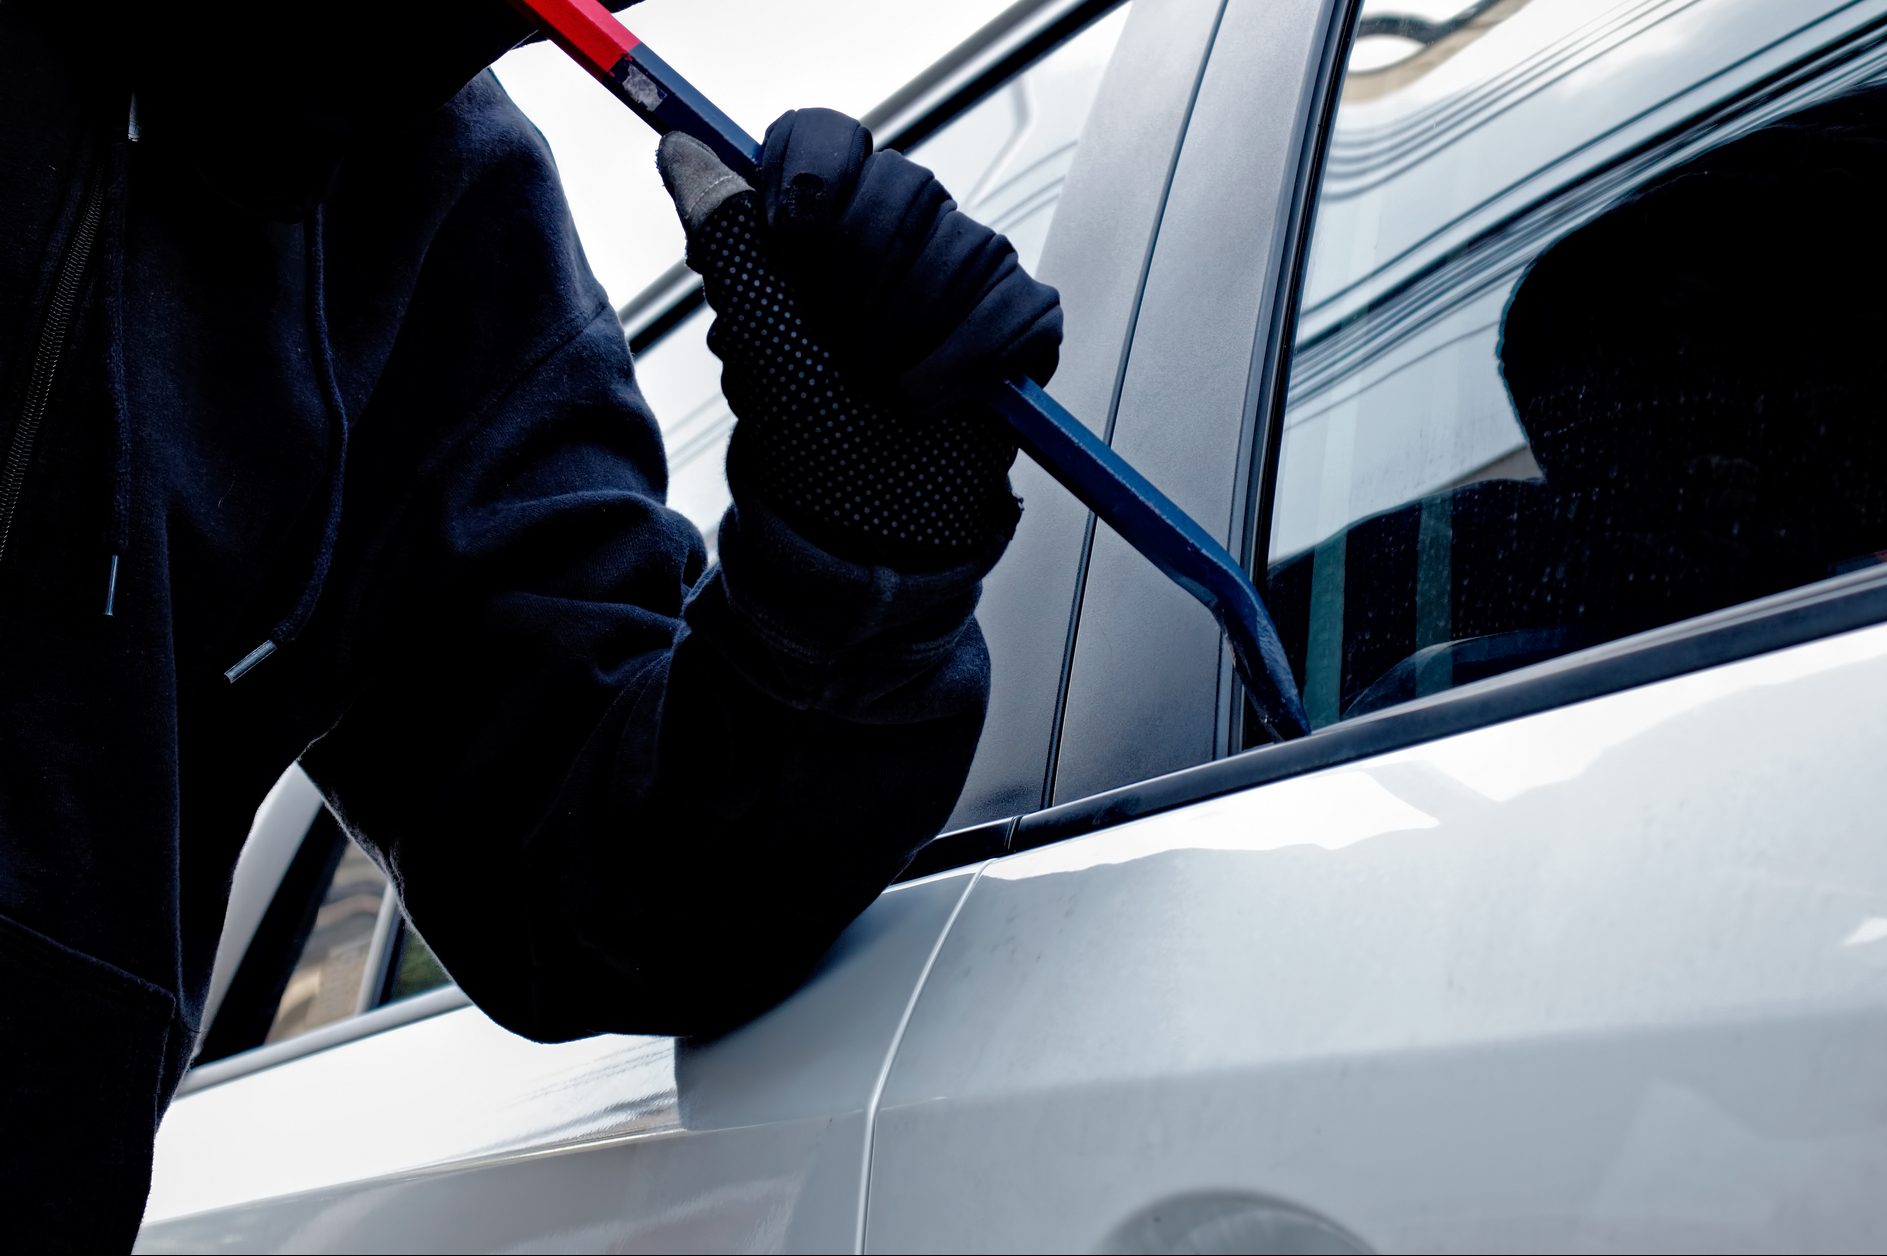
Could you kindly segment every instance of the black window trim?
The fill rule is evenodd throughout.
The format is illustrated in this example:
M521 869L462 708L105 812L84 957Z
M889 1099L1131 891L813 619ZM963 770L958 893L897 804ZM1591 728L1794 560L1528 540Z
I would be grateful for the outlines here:
M1877 567L1833 578L1546 661L1374 714L1336 724L1293 742L1262 747L1020 817L1003 853L1014 853L1089 834L1129 821L1295 776L1345 764L1803 644L1878 625L1887 620L1887 567Z
M1331 0L1324 9L1321 64L1313 84L1289 202L1283 211L1286 223L1272 283L1282 299L1269 302L1255 336L1245 407L1246 419L1235 461L1234 515L1243 547L1240 555L1248 572L1256 571L1268 548L1289 383L1289 373L1311 236L1330 133L1344 82L1344 68L1360 24L1363 0ZM1246 748L1246 700L1229 649L1222 650L1218 721L1220 756L1236 753Z

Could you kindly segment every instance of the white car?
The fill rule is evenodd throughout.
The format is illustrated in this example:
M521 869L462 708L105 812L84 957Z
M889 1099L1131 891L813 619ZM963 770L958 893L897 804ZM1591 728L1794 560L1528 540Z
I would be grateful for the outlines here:
M1887 542L1826 550L1785 586L1679 564L1682 614L1608 620L1586 580L1630 574L1585 552L1481 567L1472 503L1568 491L1536 411L1517 415L1521 308L1580 309L1670 262L1671 248L1548 273L1541 254L1621 215L1756 132L1887 77L1887 0L1033 0L1018 5L875 118L879 134L927 162L1065 295L1069 338L1053 391L1234 550L1257 560L1317 727L1294 743L1249 746L1240 689L1213 621L1030 465L1017 464L1024 524L982 603L996 671L989 723L952 827L845 935L811 982L775 1010L714 1041L606 1036L552 1047L516 1039L470 1006L402 923L390 893L293 772L265 804L239 870L201 1055L163 1125L140 1250L1559 1251L1879 1250L1887 1235ZM667 427L678 506L713 527L727 425L698 297L679 273L624 311L646 393ZM1851 446L1799 418L1887 358L1881 344L1759 410L1804 468ZM1843 239L1833 212L1824 232L1746 230L1724 273L1784 253L1852 255L1857 279L1880 271L1880 231ZM1860 290L1849 309L1766 308L1780 338L1869 317L1881 294ZM1568 537L1516 505L1503 524L1533 556ZM1827 497L1782 522L1814 535L1845 503ZM1672 316L1621 308L1619 327L1705 317L1688 297ZM1849 457L1836 478L1869 487L1887 468ZM1468 620L1506 601L1513 623L1472 632ZM1522 614L1550 593L1563 623Z

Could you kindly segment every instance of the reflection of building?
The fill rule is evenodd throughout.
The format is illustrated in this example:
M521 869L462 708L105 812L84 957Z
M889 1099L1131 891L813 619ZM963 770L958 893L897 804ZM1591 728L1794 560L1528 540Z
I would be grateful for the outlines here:
M1344 101L1354 103L1392 94L1427 74L1532 0L1365 0L1355 33L1344 86Z
M285 988L267 1040L276 1041L355 1014L387 880L376 865L352 841L345 842L335 874L318 909L301 958Z

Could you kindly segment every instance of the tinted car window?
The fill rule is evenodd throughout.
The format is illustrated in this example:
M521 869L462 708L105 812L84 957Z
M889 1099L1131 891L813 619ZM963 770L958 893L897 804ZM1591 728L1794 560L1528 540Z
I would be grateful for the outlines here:
M1427 3L1397 26L1394 0L1366 4L1329 140L1301 296L1268 539L1268 594L1318 726L1586 646L1882 561L1887 545L1887 387L1880 292L1887 256L1877 221L1887 182L1887 5L1834 2L1506 0L1495 4Z
M1125 22L1126 4L1081 31L911 150L909 156L932 169L969 212L1010 237L1025 266L1033 267L1039 259L1081 131ZM711 544L729 499L722 466L734 419L719 391L720 366L705 344L712 313L702 308L638 357L638 373L642 389L663 426L671 479L669 503L703 529Z

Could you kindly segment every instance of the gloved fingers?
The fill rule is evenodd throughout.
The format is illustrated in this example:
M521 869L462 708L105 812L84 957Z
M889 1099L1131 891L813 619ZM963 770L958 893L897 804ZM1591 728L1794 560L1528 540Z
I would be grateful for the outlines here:
M1058 292L1028 276L1008 239L958 209L927 170L880 153L837 233L845 255L834 273L855 277L852 298L860 308L884 313L859 323L866 352L902 396L932 409L953 404L1017 372L1045 382L1056 364L1061 333ZM894 216L873 204L907 210L888 232L872 219L889 220ZM922 176L928 187L914 193L910 171ZM887 177L879 183L881 162Z
M822 262L851 286L845 298L863 309L890 310L911 271L928 248L941 223L956 205L934 173L892 150L873 154L842 217L827 230Z
M767 131L755 209L757 236L746 239L779 278L790 282L809 327L816 328L852 378L880 395L899 396L913 412L936 414L1020 372L1044 382L1056 364L1061 331L1058 293L1027 275L1008 239L961 211L932 172L894 152L872 152L869 131L852 119L832 111L806 109L785 114ZM728 199L748 189L704 147L670 136L658 161L690 235L690 264L709 277L708 300L721 313L760 294L737 287L735 274L753 279L758 272L727 270L707 222Z
M911 311L890 359L898 364L901 375L951 341L982 344L1003 333L990 320L1005 325L1025 316L1007 308L1019 285L1030 284L1008 240L955 209L941 216L918 255L892 279L880 298L887 307ZM983 354L958 353L959 359L971 365Z
M657 150L657 169L678 213L691 247L701 229L727 199L754 189L745 180L725 166L708 146L680 132L671 132L664 136Z
M827 350L820 321L801 311L795 284L772 265L757 195L727 198L694 238L689 263L700 270L715 317L708 334L709 349L722 361L722 390L738 418L727 469L738 500L750 492L765 501L809 541L853 562L890 563L905 569L963 561L965 554L985 552L1013 532L1019 508L1007 486L1007 471L1016 454L1014 442L994 419L975 408L937 414L899 403L854 376L846 365L851 357Z
M848 206L873 149L871 133L858 121L832 110L811 108L786 112L768 128L762 148L761 182L765 219L770 231L787 240L821 236Z
M991 388L1002 381L1024 375L1045 385L1058 366L1063 330L1062 312L1055 289L1040 284L1047 298L1028 306L1017 305L996 293L962 322L966 333L946 338L896 379L897 392L908 398L926 398L929 410L959 405L966 392Z

